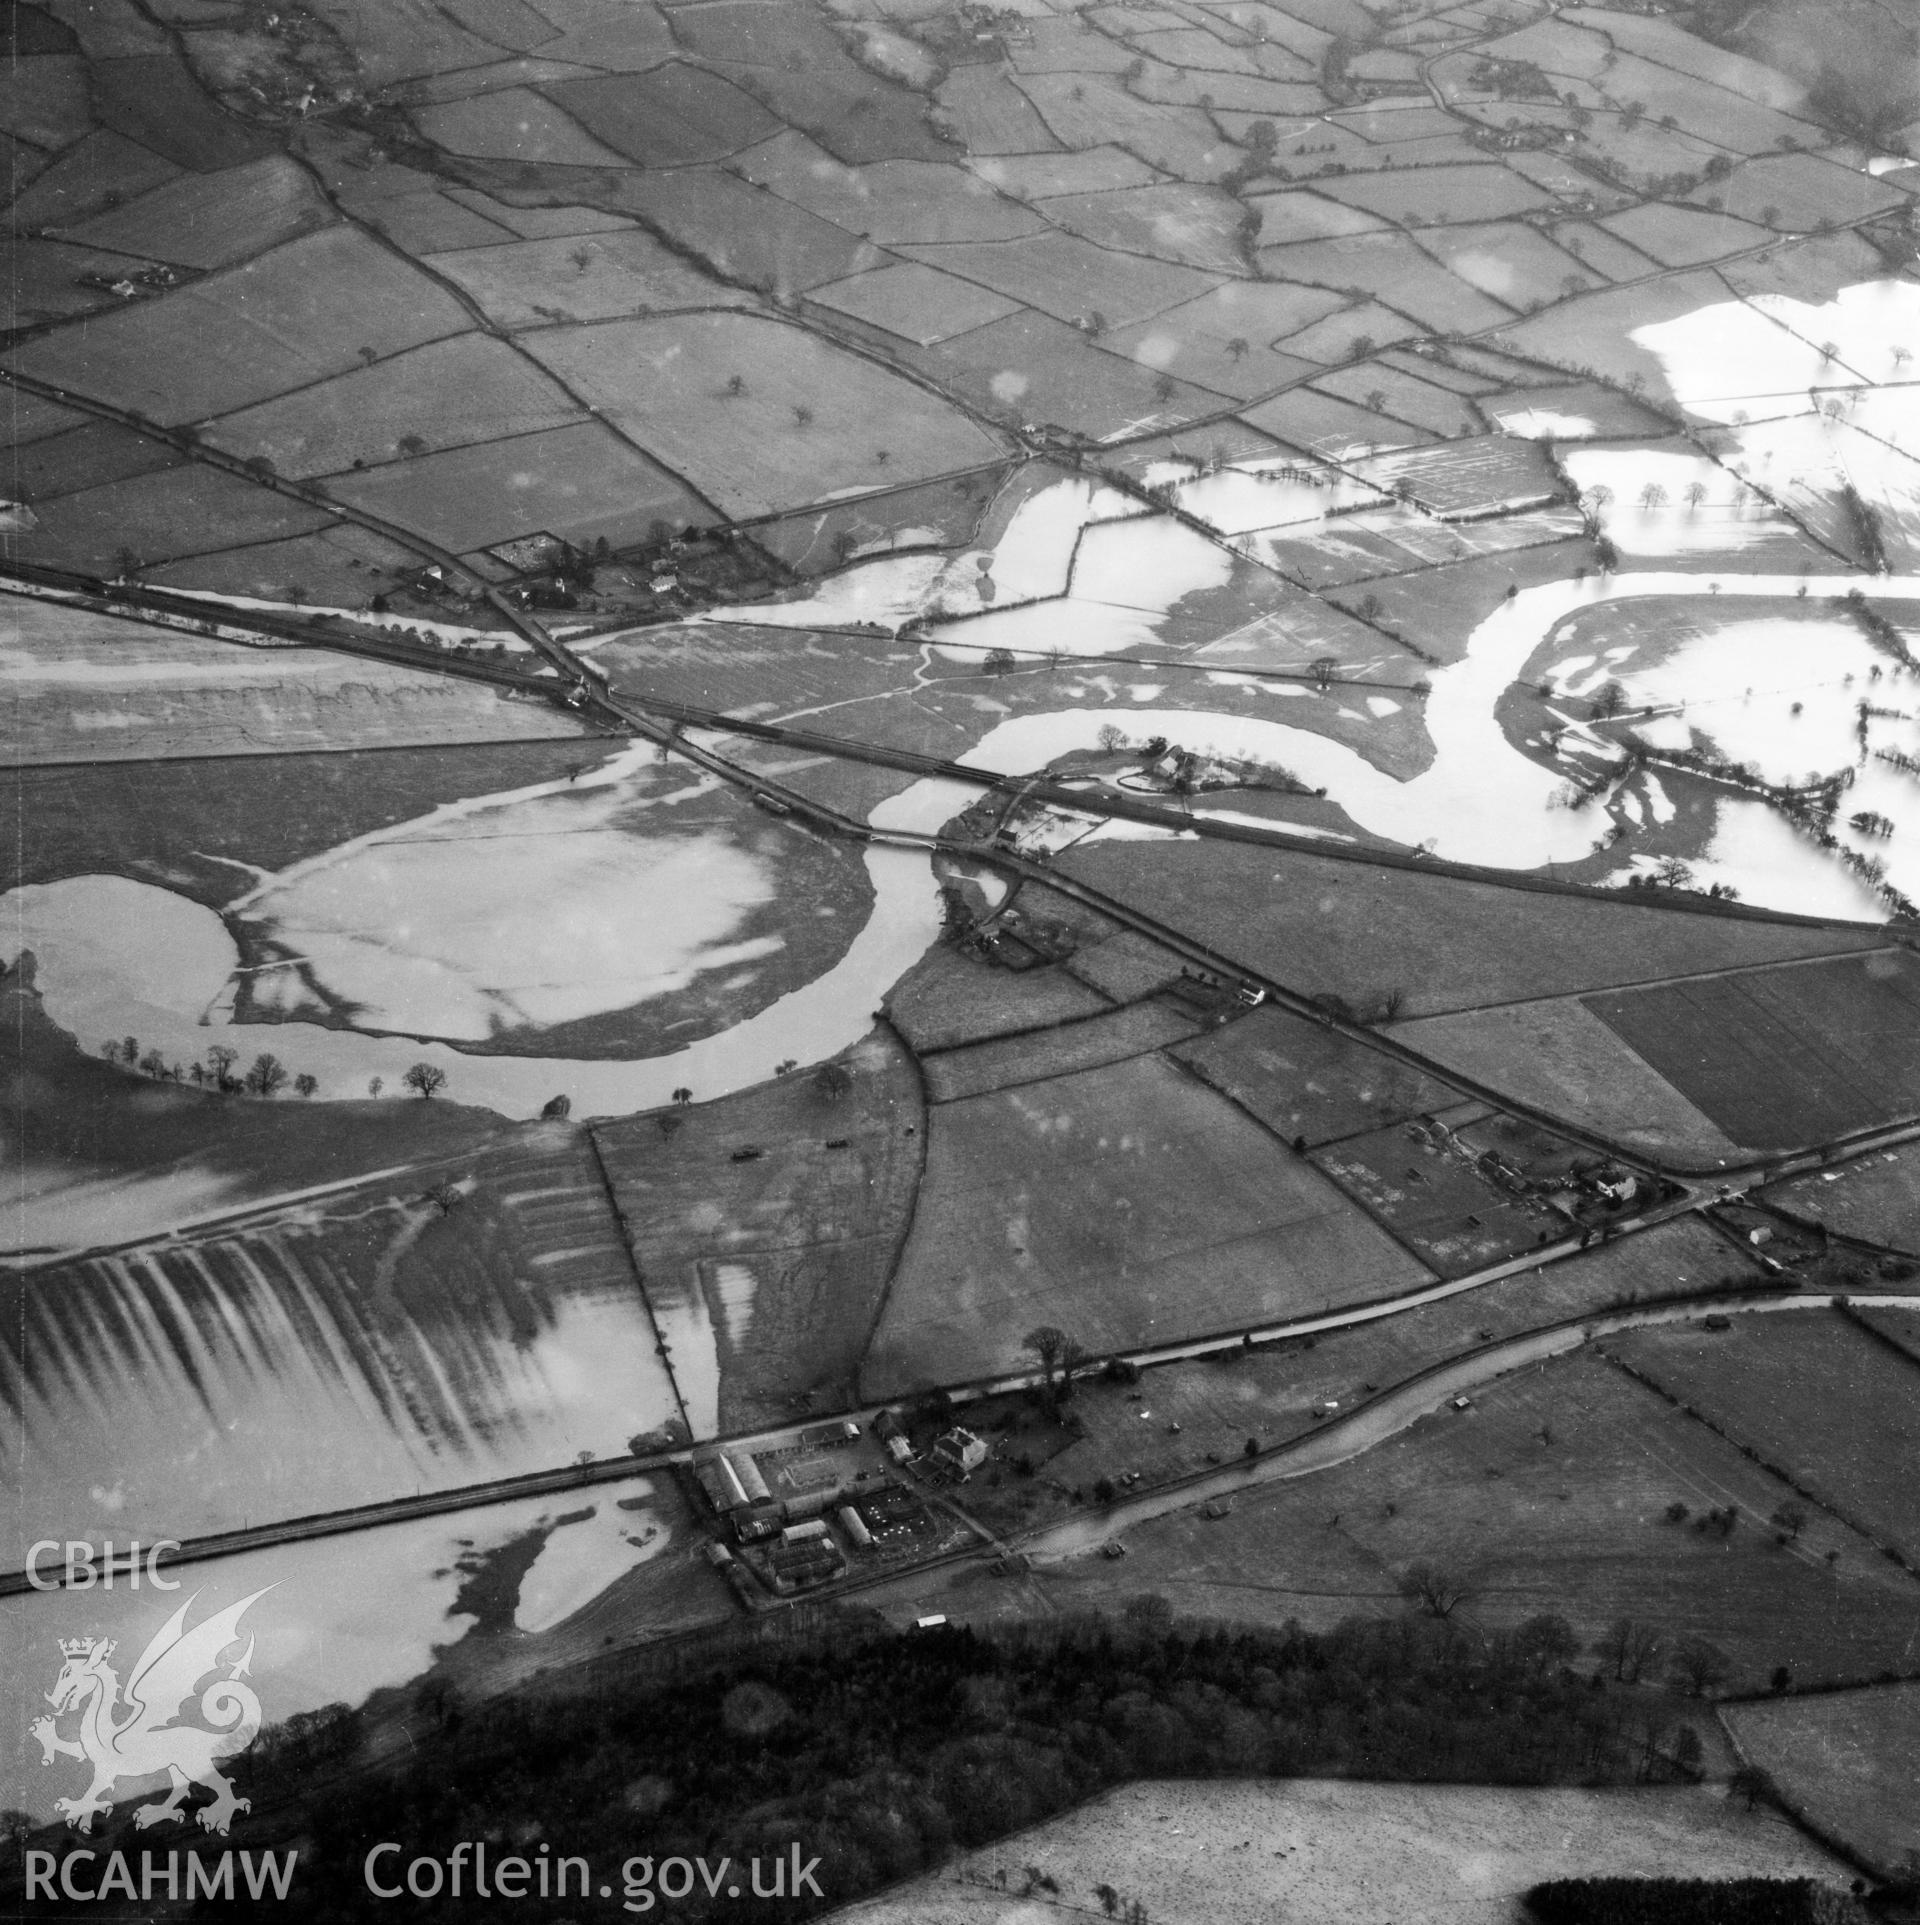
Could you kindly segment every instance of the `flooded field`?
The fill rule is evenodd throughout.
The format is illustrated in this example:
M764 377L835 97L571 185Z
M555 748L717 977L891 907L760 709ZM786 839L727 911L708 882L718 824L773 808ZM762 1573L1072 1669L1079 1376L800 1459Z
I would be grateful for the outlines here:
M123 1538L188 1537L558 1466L579 1454L622 1454L634 1436L674 1429L683 1415L589 1148L570 1129L548 1128L516 1146L276 1212L227 1231L0 1277L7 1336L0 1353L0 1388L10 1411L7 1481L35 1490L39 1510L14 1514L1 1558L14 1569L50 1514Z

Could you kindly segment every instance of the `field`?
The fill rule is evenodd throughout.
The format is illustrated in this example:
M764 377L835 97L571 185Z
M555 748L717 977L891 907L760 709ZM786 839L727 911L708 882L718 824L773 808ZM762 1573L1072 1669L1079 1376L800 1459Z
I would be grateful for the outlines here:
M1850 1161L1837 1169L1810 1174L1767 1189L1766 1200L1798 1216L1822 1222L1842 1234L1920 1254L1920 1152L1905 1146Z
M1441 519L1468 519L1545 504L1563 492L1539 445L1501 434L1457 440L1444 448L1399 453L1375 458L1359 467L1361 477L1389 490L1404 480L1415 503Z
M1358 1325L1274 1344L1228 1346L1197 1359L1154 1365L1132 1386L1110 1384L1095 1374L1076 1386L1072 1411L1085 1432L1078 1442L1060 1433L1047 1448L1043 1418L1029 1399L1007 1400L1014 1427L1005 1433L996 1419L978 1426L994 1445L989 1469L966 1494L970 1511L1003 1537L1063 1515L1102 1475L1138 1474L1137 1493L1239 1458L1250 1436L1265 1450L1302 1438L1328 1420L1430 1369L1489 1344L1633 1303L1728 1284L1754 1283L1760 1276L1701 1223L1686 1220ZM1046 1455L1036 1478L1001 1474L1025 1452Z
M1524 1003L1421 1020L1396 1028L1398 1039L1469 1078L1538 1109L1576 1122L1661 1163L1699 1169L1743 1161L1745 1153L1578 1000Z
M589 1143L567 1126L533 1126L476 1154L414 1161L347 1192L266 1213L243 1226L6 1278L8 1344L0 1356L9 1401L22 1411L22 1465L48 1501L85 1515L89 1487L117 1491L116 1520L146 1538L190 1535L563 1464L581 1450L617 1455L634 1433L668 1426L677 1409Z
M1626 991L1588 1000L1587 1007L1735 1141L1774 1150L1846 1134L1912 1116L1920 1099L1920 968L1903 951L1891 950L1801 969L1785 968Z
M1920 1499L1908 1470L1920 1438L1920 1367L1838 1315L1742 1317L1727 1334L1675 1328L1634 1333L1616 1340L1619 1354L1674 1396L1697 1408L1706 1422L1739 1445L1751 1446L1761 1461L1781 1466L1818 1501L1879 1539L1915 1556L1920 1550Z
M1392 231L1375 234L1358 234L1331 241L1311 241L1261 249L1258 258L1264 275L1289 282L1296 279L1342 290L1361 289L1395 311L1413 318L1413 331L1475 332L1499 325L1512 311L1468 286L1426 255L1408 234Z
M1456 1156L1427 1142L1410 1126L1393 1126L1316 1150L1313 1162L1443 1277L1463 1275L1565 1236L1568 1227L1560 1213L1506 1193Z
M922 1064L930 1102L946 1103L1094 1069L1188 1040L1199 1025L1171 1001L1149 1000L1109 1014L1049 1029L923 1057Z
M1183 415L1208 411L1219 399L1182 383L1164 399L1157 376L1136 359L1095 346L1080 330L1045 314L1024 310L952 338L913 358L922 370L982 412L1053 423L1100 439L1158 424L1172 427Z
M1443 436L1478 432L1481 425L1470 404L1453 392L1376 360L1321 375L1313 384L1320 391L1374 408L1414 426Z
M467 746L421 745L401 754L387 750L165 761L139 760L17 768L8 776L21 835L0 860L0 889L77 874L118 873L165 885L216 908L253 888L262 872L279 870L359 837L421 816L445 801L556 780L600 766L617 744L573 735L566 738Z
M1361 458L1381 448L1394 448L1433 439L1426 431L1339 398L1299 386L1247 412L1254 424L1294 447L1343 462Z
M717 74L678 60L647 71L560 82L548 89L552 99L598 139L643 167L672 167L722 159L782 130L780 121L750 95Z
M496 324L513 331L571 321L586 323L693 308L751 306L753 297L702 272L641 230L616 225L613 230L538 238L431 253L426 263L464 288Z
M620 165L623 155L589 135L579 121L560 107L529 89L508 89L417 110L416 123L427 138L450 153L588 168Z
M1360 1005L1400 989L1406 1017L1545 995L1587 992L1623 978L1644 979L1871 947L1874 935L1669 912L1597 898L1528 893L1522 918L1516 892L1501 885L1225 844L1190 846L1126 843L1078 848L1059 859L1064 872L1135 906L1169 917L1217 950L1307 995L1331 991Z
M1886 1875L1892 1875L1920 1849L1920 1817L1916 1813L1912 1787L1920 1780L1920 1684L1910 1683L1813 1696L1750 1702L1724 1708L1721 1715L1746 1758L1768 1771L1781 1786L1790 1809L1807 1820L1820 1836L1837 1840Z
M1158 1057L1144 1057L1025 1088L945 1105L931 1117L928 1166L910 1239L870 1356L867 1385L876 1394L904 1391L936 1377L964 1380L1023 1367L1022 1336L1037 1323L1058 1323L1094 1355L1208 1331L1236 1329L1412 1288L1426 1273L1341 1200L1331 1186L1230 1105Z
M850 1054L851 1087L838 1095L811 1075L795 1075L723 1098L600 1127L594 1135L680 1391L698 1436L768 1426L811 1410L843 1409L857 1400L855 1382L911 1211L925 1142L918 1078L909 1056L881 1030Z
M1019 301L918 261L893 264L812 291L811 299L825 306L925 347L1019 311Z
M179 290L102 316L82 331L65 330L12 351L10 365L46 381L67 386L173 425L229 412L374 359L466 329L470 322L454 298L408 264L349 228L336 226L299 239Z
M1424 233L1421 242L1451 271L1472 286L1513 308L1530 309L1548 304L1591 284L1583 266L1528 225L1513 222L1487 225L1460 224Z
M547 376L502 341L468 333L431 344L223 418L206 432L209 443L244 458L266 456L281 474L302 477L373 466L414 454L538 433L582 421L585 410Z
M1458 1102L1458 1093L1384 1055L1374 1054L1334 1031L1311 1023L1275 1007L1263 1007L1175 1051L1175 1055L1203 1079L1239 1103L1280 1136L1317 1145Z
M678 529L708 520L706 501L599 419L537 433L407 458L334 478L329 492L364 510L390 518L461 554L541 531L586 547L603 536L619 546L643 540L656 520Z
M1280 1782L1147 1782L1128 1785L1064 1816L963 1856L950 1868L831 1915L837 1925L978 1925L1053 1912L1043 1901L1010 1912L1006 1885L1032 1866L1069 1893L1112 1887L1163 1925L1265 1925L1277 1917L1311 1917L1319 1925L1374 1925L1380 1918L1418 1918L1425 1925L1510 1925L1526 1889L1547 1877L1657 1877L1684 1865L1690 1877L1812 1878L1835 1891L1846 1888L1851 1870L1771 1812L1749 1812L1707 1787L1647 1790L1502 1789L1305 1779Z
M1051 234L1032 239L997 242L953 242L903 248L910 257L979 284L1064 322L1089 322L1097 328L1096 316L1113 325L1127 325L1203 297L1218 283L1218 277L1170 262L1144 261L1069 235Z
M1666 267L1686 267L1708 262L1765 245L1769 237L1766 230L1724 215L1661 204L1650 204L1607 217L1600 225Z
M1413 169L1349 175L1322 183L1319 192L1403 226L1501 220L1551 204L1551 196L1496 164L1475 164L1434 169Z
M534 336L528 347L570 387L699 490L732 512L765 512L859 486L874 487L983 463L1000 453L993 440L956 410L896 377L788 325L758 317L708 313L655 321L607 322L591 328ZM812 410L825 392L834 396L832 409L816 423Z
M1733 1446L1585 1352L1521 1371L1475 1394L1471 1411L1438 1413L1337 1468L1247 1489L1224 1521L1184 1511L1126 1528L1131 1555L1118 1569L1094 1555L1046 1567L1045 1592L1059 1605L1110 1603L1141 1590L1164 1593L1179 1613L1325 1628L1358 1611L1374 1616L1398 1608L1397 1575L1417 1560L1455 1571L1467 1592L1459 1614L1487 1631L1542 1613L1563 1614L1586 1643L1623 1615L1649 1626L1667 1642L1692 1635L1712 1641L1733 1661L1732 1688L1758 1689L1781 1663L1802 1684L1855 1679L1906 1664L1920 1589L1852 1530L1820 1513L1790 1548L1776 1546L1766 1521L1793 1493ZM1730 1536L1664 1518L1676 1500L1697 1513L1732 1505L1739 1519Z
M916 1051L945 1050L1003 1035L1043 1029L1105 1013L1112 1005L1107 997L1060 968L1049 965L1017 974L965 956L957 949L943 945L932 949L889 993L886 1006L889 1019Z
M1238 233L1243 210L1235 199L1219 190L1177 184L1042 199L1035 206L1048 220L1090 242L1132 255L1166 260L1206 272L1243 275L1246 268Z
M883 247L906 242L992 242L1045 234L1048 226L1037 213L994 192L970 169L923 160L890 160L858 168L843 167L817 145L798 133L785 133L754 148L738 165L742 176L821 219Z
M185 463L34 503L39 526L13 540L17 551L32 559L87 572L105 571L113 556L128 550L150 564L242 543L273 541L337 525L327 511L255 487L226 471Z
M203 270L220 268L327 224L334 218L305 173L288 157L276 156L216 175L185 175L65 231L68 238L86 245L156 258Z

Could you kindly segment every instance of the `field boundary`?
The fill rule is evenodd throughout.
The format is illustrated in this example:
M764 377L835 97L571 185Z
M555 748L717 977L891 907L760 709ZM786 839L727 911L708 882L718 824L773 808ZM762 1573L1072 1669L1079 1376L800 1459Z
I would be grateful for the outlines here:
M1901 1547L1889 1542L1878 1531L1851 1515L1838 1502L1805 1485L1794 1472L1763 1455L1757 1447L1739 1439L1723 1425L1659 1381L1656 1377L1611 1351L1601 1351L1606 1361L1697 1423L1784 1484L1797 1495L1827 1513L1877 1550L1887 1560L1920 1582L1920 1574ZM1807 1299L1808 1307L1836 1309L1838 1295Z

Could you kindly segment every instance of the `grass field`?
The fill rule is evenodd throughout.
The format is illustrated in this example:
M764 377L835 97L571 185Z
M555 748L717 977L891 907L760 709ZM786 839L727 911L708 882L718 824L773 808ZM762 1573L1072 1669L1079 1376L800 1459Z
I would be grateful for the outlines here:
M547 90L551 97L595 137L642 167L671 167L721 159L782 130L780 121L754 98L718 74L680 61L672 61L648 71L558 82Z
M1920 1441L1920 1369L1841 1316L1743 1317L1725 1334L1680 1328L1632 1333L1617 1340L1618 1353L1738 1444L1749 1445L1766 1461L1782 1466L1819 1500L1915 1557L1920 1555L1920 1498L1909 1470Z
M1108 843L1074 850L1059 859L1063 871L1130 904L1172 921L1221 952L1307 994L1333 992L1360 1004L1401 989L1407 1017L1532 997L1588 991L1606 983L1862 949L1878 942L1874 935L1664 912L1614 901L1516 892L1493 884L1225 844Z
M954 1866L833 1914L839 1925L988 1925L1051 1915L1054 1905L1010 1906L1006 1885L1032 1867L1076 1895L1109 1887L1165 1925L1266 1925L1277 1917L1310 1917L1319 1925L1374 1925L1382 1918L1418 1918L1425 1925L1505 1925L1522 1916L1521 1894L1547 1877L1651 1878L1684 1866L1693 1878L1811 1878L1836 1892L1847 1887L1850 1868L1808 1841L1776 1813L1746 1811L1714 1789L1526 1790L1305 1779L1282 1782L1134 1783L1061 1817L964 1856Z
M582 422L585 411L545 374L507 344L481 334L465 334L437 342L223 418L206 432L209 443L241 457L266 456L281 474L303 477L383 464L416 453L513 438ZM500 456L512 461L512 447L502 447Z
M67 237L92 246L153 257L204 271L222 267L330 223L334 217L304 171L289 157L278 155L215 175L185 175L67 230Z
M1916 1808L1912 1787L1920 1780L1920 1685L1912 1682L1829 1694L1743 1703L1725 1708L1720 1714L1746 1757L1774 1776L1793 1811L1804 1816L1825 1837L1837 1839L1887 1876L1893 1874L1920 1852L1920 1809Z
M1017 973L966 957L959 950L941 944L929 952L888 994L887 1016L916 1051L949 1049L1014 1032L1034 1030L1103 1013L1112 1007L1108 997L1054 965Z
M1690 267L1764 245L1769 237L1766 229L1710 211L1650 203L1606 218L1601 224L1610 232L1668 268Z
M1263 274L1284 281L1300 280L1332 288L1364 290L1396 312L1411 317L1411 332L1442 331L1474 332L1499 325L1513 310L1471 288L1432 259L1406 233L1388 231L1260 249L1258 257ZM1392 337L1375 326L1369 330L1382 343Z
M1218 276L1169 262L1150 262L1065 234L1052 233L1026 240L944 243L906 247L908 256L977 283L1068 323L1085 322L1097 314L1116 327L1140 321L1204 296L1218 283Z
M1021 304L1017 300L918 261L885 266L812 291L811 300L925 347L1019 311Z
M149 565L244 543L283 540L338 525L327 511L255 486L223 470L185 462L34 504L38 527L13 539L12 547L25 557L104 578L112 573L118 556L129 550Z
M1593 283L1591 272L1531 227L1519 222L1483 224L1463 223L1422 233L1422 244L1459 278L1510 307L1528 309L1550 303ZM1570 291L1569 280L1583 283Z
M1043 1031L983 1043L926 1057L922 1065L931 1102L945 1103L1030 1084L1119 1062L1190 1038L1198 1026L1197 1021L1170 1001L1148 1000L1112 1013Z
M569 321L592 322L694 308L752 306L754 297L708 275L639 229L622 227L611 231L557 235L431 254L428 265L460 284L500 327L517 330Z
M1048 198L1037 204L1048 220L1084 239L1132 255L1170 261L1203 271L1239 276L1247 271L1239 240L1240 203L1218 189L1174 184Z
M1586 1006L1733 1139L1765 1150L1815 1142L1912 1116L1920 1107L1920 967L1901 949L1858 958L1643 988L1589 999Z
M416 269L351 228L335 226L296 240L174 292L106 314L82 330L62 330L13 351L11 362L23 372L103 399L172 425L226 413L352 367L468 328L468 318L455 299Z
M616 546L640 542L658 519L677 529L709 519L705 501L599 419L575 425L388 462L379 468L337 476L330 484L332 494L463 553L529 534L547 532L587 547L603 535Z
M1443 1299L1318 1336L1244 1349L1230 1345L1206 1358L1153 1366L1135 1386L1114 1385L1092 1375L1076 1387L1073 1410L1086 1432L1081 1441L1054 1438L1034 1479L1002 1472L1047 1434L1030 1398L1011 1404L1015 1427L1004 1434L996 1421L980 1429L993 1442L994 1462L968 1489L969 1510L1002 1535L1066 1514L1077 1489L1083 1502L1097 1477L1137 1472L1146 1488L1239 1458L1250 1436L1266 1449L1302 1436L1333 1416L1477 1346L1631 1303L1700 1290L1723 1280L1753 1283L1760 1275L1699 1222L1683 1221Z
M1767 1189L1767 1200L1794 1214L1824 1223L1842 1234L1920 1254L1920 1150L1906 1146L1853 1160L1829 1172L1813 1173Z
M954 409L895 376L791 326L745 315L704 313L653 321L626 321L534 336L527 345L573 389L708 497L735 513L766 512L836 491L887 485L991 460L1000 452L993 439ZM816 421L813 410L828 393L834 400Z
M1741 1160L1742 1150L1579 1001L1524 1003L1416 1021L1395 1030L1401 1041L1483 1085L1600 1134L1632 1151L1684 1167L1708 1168Z
M855 1401L855 1380L914 1200L925 1137L918 1077L910 1057L882 1029L850 1053L851 1088L837 1096L805 1072L716 1100L607 1125L595 1133L681 1392L700 1434L764 1427L806 1411L844 1408Z
M1820 1516L1790 1549L1776 1546L1764 1523L1792 1492L1720 1439L1611 1367L1584 1353L1524 1371L1477 1394L1470 1412L1438 1414L1339 1468L1247 1491L1225 1521L1182 1512L1125 1531L1132 1555L1118 1568L1094 1556L1059 1566L1044 1588L1056 1602L1108 1603L1138 1591L1160 1591L1183 1613L1327 1627L1350 1614L1399 1610L1397 1574L1418 1560L1457 1571L1468 1592L1460 1611L1469 1623L1492 1630L1543 1612L1565 1615L1583 1640L1596 1639L1613 1619L1627 1615L1670 1640L1693 1635L1712 1641L1734 1661L1733 1686L1757 1689L1781 1663L1803 1684L1862 1676L1907 1663L1920 1589L1851 1530ZM1698 1512L1731 1504L1740 1518L1730 1537L1664 1521L1674 1500Z
M1269 1005L1177 1049L1175 1054L1203 1079L1239 1103L1280 1136L1316 1145L1457 1102L1458 1093L1386 1056L1369 1051L1337 1033Z
M1094 1354L1203 1332L1241 1327L1410 1288L1426 1274L1309 1168L1223 1100L1159 1057L1144 1057L1037 1085L942 1106L931 1118L928 1169L909 1243L869 1360L865 1382L876 1395L1022 1367L1022 1336L1037 1323L1057 1323Z

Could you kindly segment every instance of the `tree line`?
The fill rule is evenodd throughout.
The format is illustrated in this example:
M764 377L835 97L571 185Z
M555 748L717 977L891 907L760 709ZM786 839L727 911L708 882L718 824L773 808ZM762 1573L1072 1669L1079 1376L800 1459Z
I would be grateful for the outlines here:
M803 1919L1041 1821L1117 1784L1140 1777L1352 1776L1385 1781L1618 1784L1649 1775L1643 1710L1633 1698L1568 1670L1556 1639L1518 1634L1489 1638L1429 1616L1352 1620L1329 1632L1174 1625L1165 1599L1147 1595L1113 1618L1097 1614L999 1630L843 1631L646 1691L503 1701L462 1715L455 1696L441 1692L414 1748L314 1797L300 1884L283 1910L288 1920L361 1918L360 1860L373 1842L403 1838L410 1854L443 1855L458 1841L512 1835L516 1846L607 1861L612 1854L769 1861L794 1846L818 1860L823 1897L756 1904L768 1921ZM452 1897L407 1905L409 1919L463 1917ZM675 1915L698 1921L724 1909L695 1890ZM568 1908L527 1902L525 1916L560 1918Z

